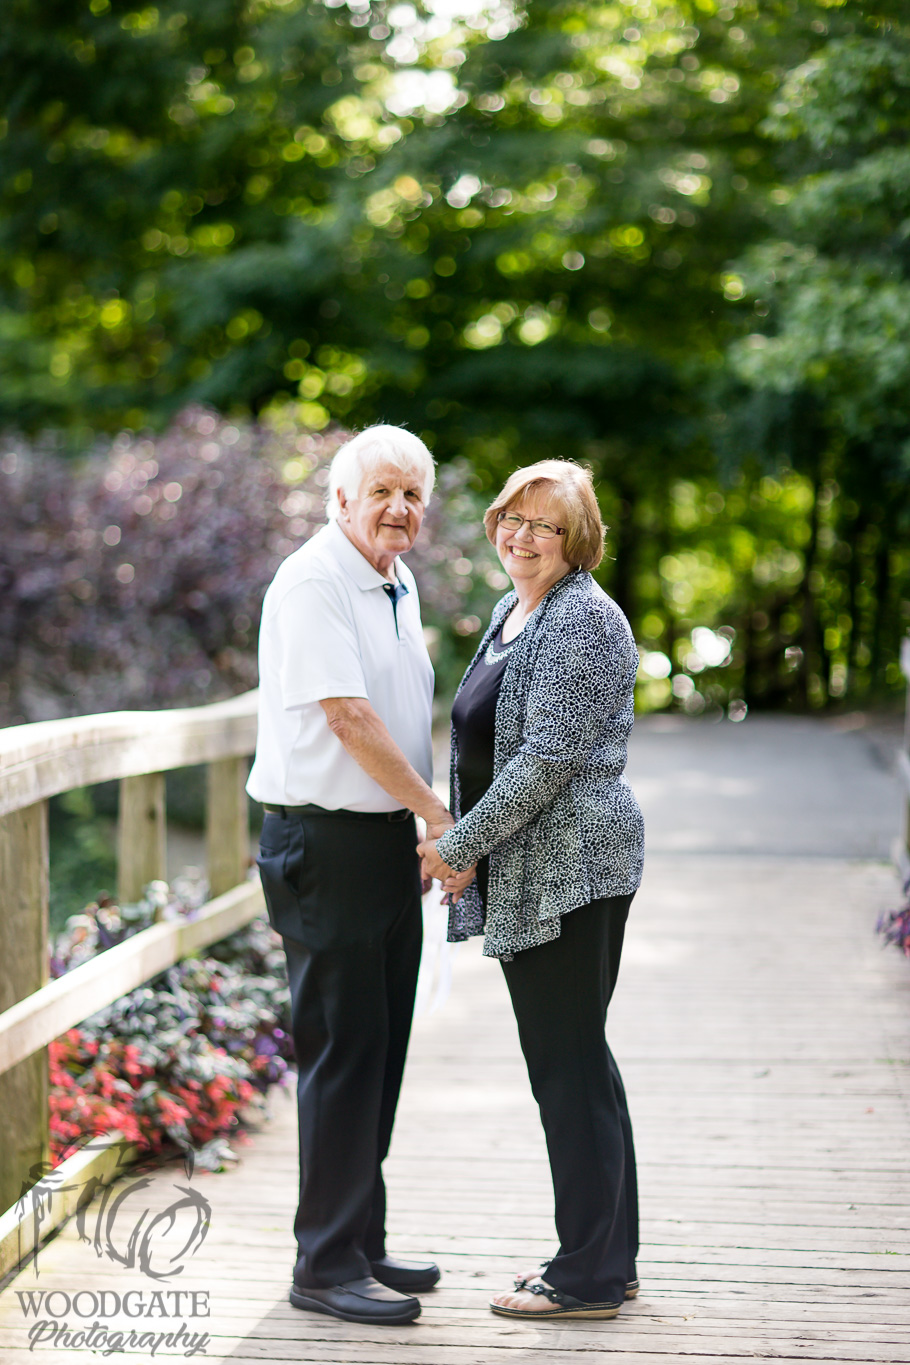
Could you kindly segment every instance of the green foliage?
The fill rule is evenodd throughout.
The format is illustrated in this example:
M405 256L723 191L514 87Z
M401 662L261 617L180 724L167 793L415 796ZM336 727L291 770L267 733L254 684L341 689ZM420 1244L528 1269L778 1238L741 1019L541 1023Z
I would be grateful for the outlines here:
M477 504L518 464L555 453L591 464L612 533L602 579L629 613L640 640L673 662L681 704L691 681L767 704L815 705L893 687L897 638L906 623L910 348L907 242L910 219L910 33L900 0L741 0L533 0L454 18L383 0L168 0L141 10L121 0L34 7L9 0L0 37L0 76L8 94L0 134L0 426L65 428L76 450L98 429L163 425L190 400L238 414L263 411L316 431L382 419L419 429L443 461L466 458ZM460 576L421 565L452 598L441 643L443 675L454 674L498 571L458 513L459 560L486 566ZM736 638L722 674L686 673L692 629L725 626ZM700 518L718 497L726 510L687 528L674 511L683 488L696 489ZM754 576L766 546L797 561L772 587ZM691 602L675 597L678 564L692 568ZM768 477L786 492L775 501L760 492Z
M116 859L113 821L96 815L91 789L77 789L50 800L49 808L50 898L50 929L52 933L60 930L75 908L114 890L116 879Z
M141 422L147 412L167 413L192 397L228 406L236 400L257 407L264 397L296 387L283 372L294 340L300 357L333 340L328 300L341 269L340 249L358 213L347 172L369 163L369 147L400 133L364 115L368 128L353 146L339 130L339 110L357 104L359 37L350 15L313 4L264 0L242 8L228 0L164 0L158 7L136 10L122 0L42 7L40 19L24 0L10 0L0 32L0 81L11 96L3 123L0 205L0 289L8 323L0 329L0 360L10 364L16 381L0 402L0 420L29 424L83 420L97 426Z
M754 248L742 263L741 278L746 296L761 303L762 322L753 334L729 347L732 369L756 392L798 405L813 417L802 424L800 449L784 439L775 452L806 472L817 490L831 489L824 545L817 522L807 556L804 601L808 626L802 643L824 699L833 667L844 668L850 694L901 679L892 652L907 619L908 564L902 548L910 526L910 275L906 242L910 220L910 162L904 145L910 120L910 30L900 9L880 5L843 5L834 16L842 31L785 81L765 126L771 136L794 143L803 158L802 173L776 193L775 237ZM835 659L845 636L850 642L845 656ZM837 640L834 653L825 642Z
M476 401L470 366L452 368L452 359L497 348L505 385L524 369L534 348L557 336L562 346L550 355L553 410L572 402L572 365L584 355L610 370L609 354L714 355L731 318L717 278L718 266L762 227L756 191L772 173L754 132L767 107L766 63L808 51L804 35L780 37L777 7L754 14L748 34L710 5L530 3L521 17L456 28L444 38L406 8L264 0L243 10L225 0L186 0L136 12L121 0L97 1L77 11L58 5L36 27L30 7L13 2L0 37L0 70L13 90L0 140L0 347L14 379L0 403L0 422L134 424L194 400L255 409L283 394L302 398L307 423L379 413L436 429L447 454L470 438ZM396 117L390 26L432 72L457 72L457 95L447 116Z
M841 22L851 18L870 33L832 39L810 62L795 69L784 84L765 126L774 137L806 138L814 152L824 154L836 149L852 150L890 142L910 132L910 53L899 7L889 16L881 4L843 6Z

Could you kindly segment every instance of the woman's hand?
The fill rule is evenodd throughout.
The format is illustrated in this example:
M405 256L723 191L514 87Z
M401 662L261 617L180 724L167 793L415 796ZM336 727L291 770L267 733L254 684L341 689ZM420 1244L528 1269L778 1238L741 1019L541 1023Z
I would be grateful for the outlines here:
M442 882L451 877L459 875L441 858L437 851L437 839L428 839L417 845L417 851L422 860L424 872Z
M459 900L464 890L474 878L476 869L474 866L459 873L454 871L439 855L436 848L436 840L427 840L419 845L417 851L421 858L423 875L433 877L442 883L443 891L442 903L446 903L450 898L454 903Z
M476 871L476 865L460 873L446 878L442 885L443 894L440 900L440 904L453 904L459 901L463 892L474 878Z

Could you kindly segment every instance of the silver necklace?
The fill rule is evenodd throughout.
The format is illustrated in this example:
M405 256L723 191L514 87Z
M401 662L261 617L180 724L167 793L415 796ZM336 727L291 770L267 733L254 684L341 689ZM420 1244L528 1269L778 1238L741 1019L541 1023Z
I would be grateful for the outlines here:
M495 666L500 660L509 655L516 646L518 642L518 637L513 641L508 644L503 646L498 653L494 651L494 643L495 637L493 637L488 644L484 654L484 663L488 666Z

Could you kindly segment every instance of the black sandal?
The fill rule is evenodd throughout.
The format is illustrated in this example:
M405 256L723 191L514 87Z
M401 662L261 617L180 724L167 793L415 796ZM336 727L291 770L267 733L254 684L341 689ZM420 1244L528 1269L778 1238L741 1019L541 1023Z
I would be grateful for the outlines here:
M491 1301L489 1306L493 1312L510 1317L547 1320L558 1318L608 1319L617 1316L622 1306L622 1302L585 1303L546 1284L542 1279L516 1283L516 1288L547 1298L553 1306L544 1310L520 1309L505 1307Z
M533 1281L541 1277L548 1267L549 1263L543 1263L536 1276L523 1278L516 1277L514 1284L516 1290L521 1291L527 1289ZM640 1289L640 1280L636 1278L627 1282L625 1292L625 1300L632 1300L638 1296Z

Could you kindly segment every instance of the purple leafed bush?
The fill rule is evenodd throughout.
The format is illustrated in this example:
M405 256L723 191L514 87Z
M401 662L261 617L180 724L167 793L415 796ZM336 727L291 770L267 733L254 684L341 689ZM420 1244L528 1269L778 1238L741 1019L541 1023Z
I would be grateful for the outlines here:
M323 520L319 478L342 436L269 430L250 424L234 425L203 409L189 409L157 440L121 434L108 451L77 465L8 441L0 457L0 710L6 722L134 707L151 708L211 700L256 686L255 643L262 592L280 561ZM308 472L303 486L291 489L282 477L282 467L295 458Z
M192 705L234 694L257 685L256 644L262 596L280 561L323 524L328 462L347 433L336 429L317 434L288 423L271 426L228 420L200 407L185 410L165 434L154 438L125 433L78 464L9 436L0 440L0 725L116 709ZM505 584L481 526L483 504L471 490L466 464L444 466L420 539L409 557L420 587L425 619L443 638L443 671L453 673L465 649Z

